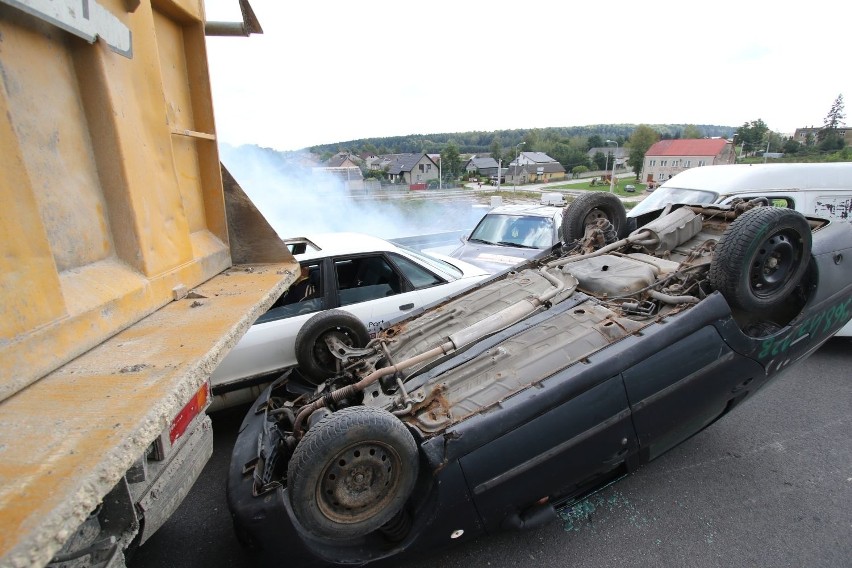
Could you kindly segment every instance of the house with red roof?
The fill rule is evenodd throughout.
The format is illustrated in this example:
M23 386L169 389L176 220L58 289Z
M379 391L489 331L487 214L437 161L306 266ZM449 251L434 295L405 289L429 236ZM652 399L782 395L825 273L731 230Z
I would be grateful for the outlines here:
M708 139L686 139L662 140L651 146L645 155L641 177L645 179L650 187L654 187L664 182L680 172L690 168L709 165L730 164L735 163L736 154L732 142L721 138L712 138Z

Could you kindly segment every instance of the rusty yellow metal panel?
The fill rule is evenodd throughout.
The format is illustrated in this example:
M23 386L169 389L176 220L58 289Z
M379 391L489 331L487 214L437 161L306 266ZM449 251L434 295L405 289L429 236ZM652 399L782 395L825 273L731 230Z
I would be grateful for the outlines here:
M90 0L85 5L97 18L78 18L79 1L0 1L0 262L0 565L44 565L191 398L238 339L295 278L299 266L229 173L220 170L207 65L202 0Z
M0 565L44 565L73 531L180 410L253 321L277 298L295 275L296 264L237 266L197 287L189 297L175 301L69 363L0 405Z
M0 117L3 214L3 238L0 244L0 401L173 300L173 289L193 288L232 265L206 60L202 2L195 0L141 2L131 12L124 0L100 0L100 4L131 32L133 53L129 58L111 49L101 40L91 43L8 5L0 4L0 68Z
M0 96L0 171L0 199L4 205L0 209L0 241L3 253L0 257L0 289L2 293L2 303L0 315L0 349L12 338L22 335L40 323L60 318L65 313L60 303L48 302L30 302L31 298L48 297L58 289L59 285L57 272L49 242L42 225L28 175L17 145L12 143L14 136L6 97Z

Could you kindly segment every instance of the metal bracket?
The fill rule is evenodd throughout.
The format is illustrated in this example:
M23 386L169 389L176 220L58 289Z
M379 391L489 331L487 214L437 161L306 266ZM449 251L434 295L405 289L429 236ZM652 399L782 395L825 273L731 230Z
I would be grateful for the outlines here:
M93 0L0 0L0 2L10 5L84 39L90 43L94 43L100 37L113 51L127 58L132 58L132 48L131 31L110 12Z
M205 36L243 36L247 37L251 34L262 34L263 31L252 9L247 0L239 0L239 4L242 16L242 22L206 22L205 27Z

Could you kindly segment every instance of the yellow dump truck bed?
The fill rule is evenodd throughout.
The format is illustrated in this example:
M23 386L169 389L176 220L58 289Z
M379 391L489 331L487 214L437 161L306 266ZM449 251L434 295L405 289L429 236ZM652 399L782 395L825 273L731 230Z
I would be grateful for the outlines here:
M0 321L0 565L45 564L188 401L233 344L296 276L297 264L243 193L220 167L206 59L202 0L88 1L0 0Z
M191 296L174 302L113 337L0 404L0 557L22 567L45 563L139 457L203 383L227 351L280 292L286 281L275 265L246 266L242 264L195 288Z

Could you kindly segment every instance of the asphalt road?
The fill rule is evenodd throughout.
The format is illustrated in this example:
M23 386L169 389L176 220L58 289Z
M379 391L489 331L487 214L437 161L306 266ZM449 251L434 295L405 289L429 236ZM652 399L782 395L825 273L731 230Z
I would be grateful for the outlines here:
M833 339L808 360L777 380L722 420L650 464L565 513L558 521L535 531L497 534L460 544L424 559L407 563L405 568L461 568L529 566L546 567L625 567L630 566L811 568L852 566L852 377L850 373L852 339ZM129 568L180 567L252 567L233 535L224 490L229 455L245 408L227 410L214 416L215 449L213 457L175 516L136 553Z

